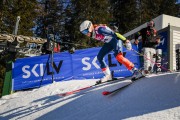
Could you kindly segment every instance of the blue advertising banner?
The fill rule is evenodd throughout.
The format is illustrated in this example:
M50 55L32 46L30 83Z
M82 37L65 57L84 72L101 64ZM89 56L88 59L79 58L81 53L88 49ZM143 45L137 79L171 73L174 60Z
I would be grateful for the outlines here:
M94 48L92 49L88 49L85 51L77 51L75 55L74 53L72 56L73 64L73 68L74 78L77 79L81 79L79 78L85 79L83 78L90 79L95 78L95 79L103 77L104 74L102 72L100 68L99 63L96 56L100 48ZM118 63L113 54L113 52L112 52L105 56L105 60L107 64L111 70L112 71L114 71L114 77L123 77L130 76L132 73L130 71L129 72L125 66L119 63ZM132 51L127 51L124 47L124 56L131 61L139 68L139 57L137 57L136 53L135 53ZM133 46L133 49L137 50L136 46Z
M67 52L63 52L65 53L58 54L54 54L53 59L54 70L52 67L51 55L44 55L36 57L32 57L20 59L17 59L14 64L13 73L13 90L18 90L30 88L39 87L42 80L42 85L45 84L52 83L52 73L54 73L53 75L53 79L56 81L73 79L72 78L72 70L68 70L71 69L72 69L71 59L71 55Z
M165 31L158 34L161 36L161 40L160 44L155 48L158 49L162 49L162 59L160 60L162 60L160 65L158 64L157 66L160 72L161 71L168 71L161 68L162 65L164 68L168 68L169 65L168 60L169 57L168 52L168 31Z
M91 79L95 78L95 79L103 77L103 74L99 66L99 64L96 57L98 52L101 48L97 48L92 48L88 49L78 50L73 54L66 52L56 53L52 55L54 56L48 55L44 55L36 57L25 58L21 59L17 59L14 64L13 71L13 90L19 90L38 87L42 84L43 85L52 83L52 80L57 81L76 79ZM130 76L132 73L123 65L117 62L112 52L105 57L105 60L107 64L114 73L114 77L121 77ZM131 51L129 51L124 48L124 53L123 53L125 57L135 64L135 66L139 68L140 66L139 61L139 57L135 52ZM133 50L137 50L136 46L133 46Z

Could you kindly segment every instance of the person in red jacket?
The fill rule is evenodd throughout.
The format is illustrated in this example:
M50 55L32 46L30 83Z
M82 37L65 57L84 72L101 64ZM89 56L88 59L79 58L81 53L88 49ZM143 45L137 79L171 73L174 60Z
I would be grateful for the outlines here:
M104 42L104 44L100 50L97 56L97 58L100 64L100 66L102 70L105 75L99 82L110 80L112 79L111 73L109 68L106 64L104 60L105 55L106 55L113 50L114 52L114 54L118 62L119 62L126 66L127 69L134 73L133 77L137 77L140 75L137 69L133 63L123 56L122 43L124 42L126 46L127 49L131 50L132 48L130 41L125 38L125 37L120 34L115 32L105 25L103 24L97 25L93 25L91 21L87 20L83 22L82 22L80 26L80 32L89 37L95 38L94 39L99 41Z

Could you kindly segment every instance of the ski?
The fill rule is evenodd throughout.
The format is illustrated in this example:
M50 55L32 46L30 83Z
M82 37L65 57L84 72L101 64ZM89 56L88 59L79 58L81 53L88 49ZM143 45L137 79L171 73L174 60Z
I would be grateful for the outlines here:
M57 94L57 96L63 97L67 96L80 92L84 90L86 90L93 87L103 84L116 81L127 79L129 77L124 77L126 78L121 78L117 79L119 78L114 78L111 80L110 80L96 84L98 83L93 84L95 85L92 85L85 87L75 90L68 92Z
M142 76L141 76L138 78L133 77L131 80L134 81L138 80L145 77L144 75Z
M131 80L132 82L131 83L119 88L115 89L111 91L104 91L103 90L102 95L106 96L117 92L120 91L125 88L132 84L134 82L140 79L145 77L146 76L142 76L138 78L132 78Z

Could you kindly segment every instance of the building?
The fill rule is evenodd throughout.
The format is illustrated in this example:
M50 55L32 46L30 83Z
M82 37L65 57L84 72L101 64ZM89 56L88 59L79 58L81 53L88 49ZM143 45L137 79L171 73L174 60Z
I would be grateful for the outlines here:
M153 19L153 20L155 23L155 27L157 31L161 30L161 29L165 28L169 25L173 26L180 27L180 18L175 17L163 14L159 16ZM147 26L147 23L145 23L140 26L124 34L125 37L129 37L131 36L138 31L143 28Z

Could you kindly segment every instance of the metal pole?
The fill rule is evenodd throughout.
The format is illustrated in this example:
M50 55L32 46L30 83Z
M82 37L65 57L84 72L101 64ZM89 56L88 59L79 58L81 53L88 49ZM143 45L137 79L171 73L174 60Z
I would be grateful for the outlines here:
M54 63L53 65L54 61L54 54L53 56L54 52L54 41L55 40L51 41L51 59L52 73L52 84L54 81ZM53 37L53 39L54 39L54 38Z
M17 16L17 18L15 28L13 34L16 35L17 35L19 25L20 17L21 16Z

